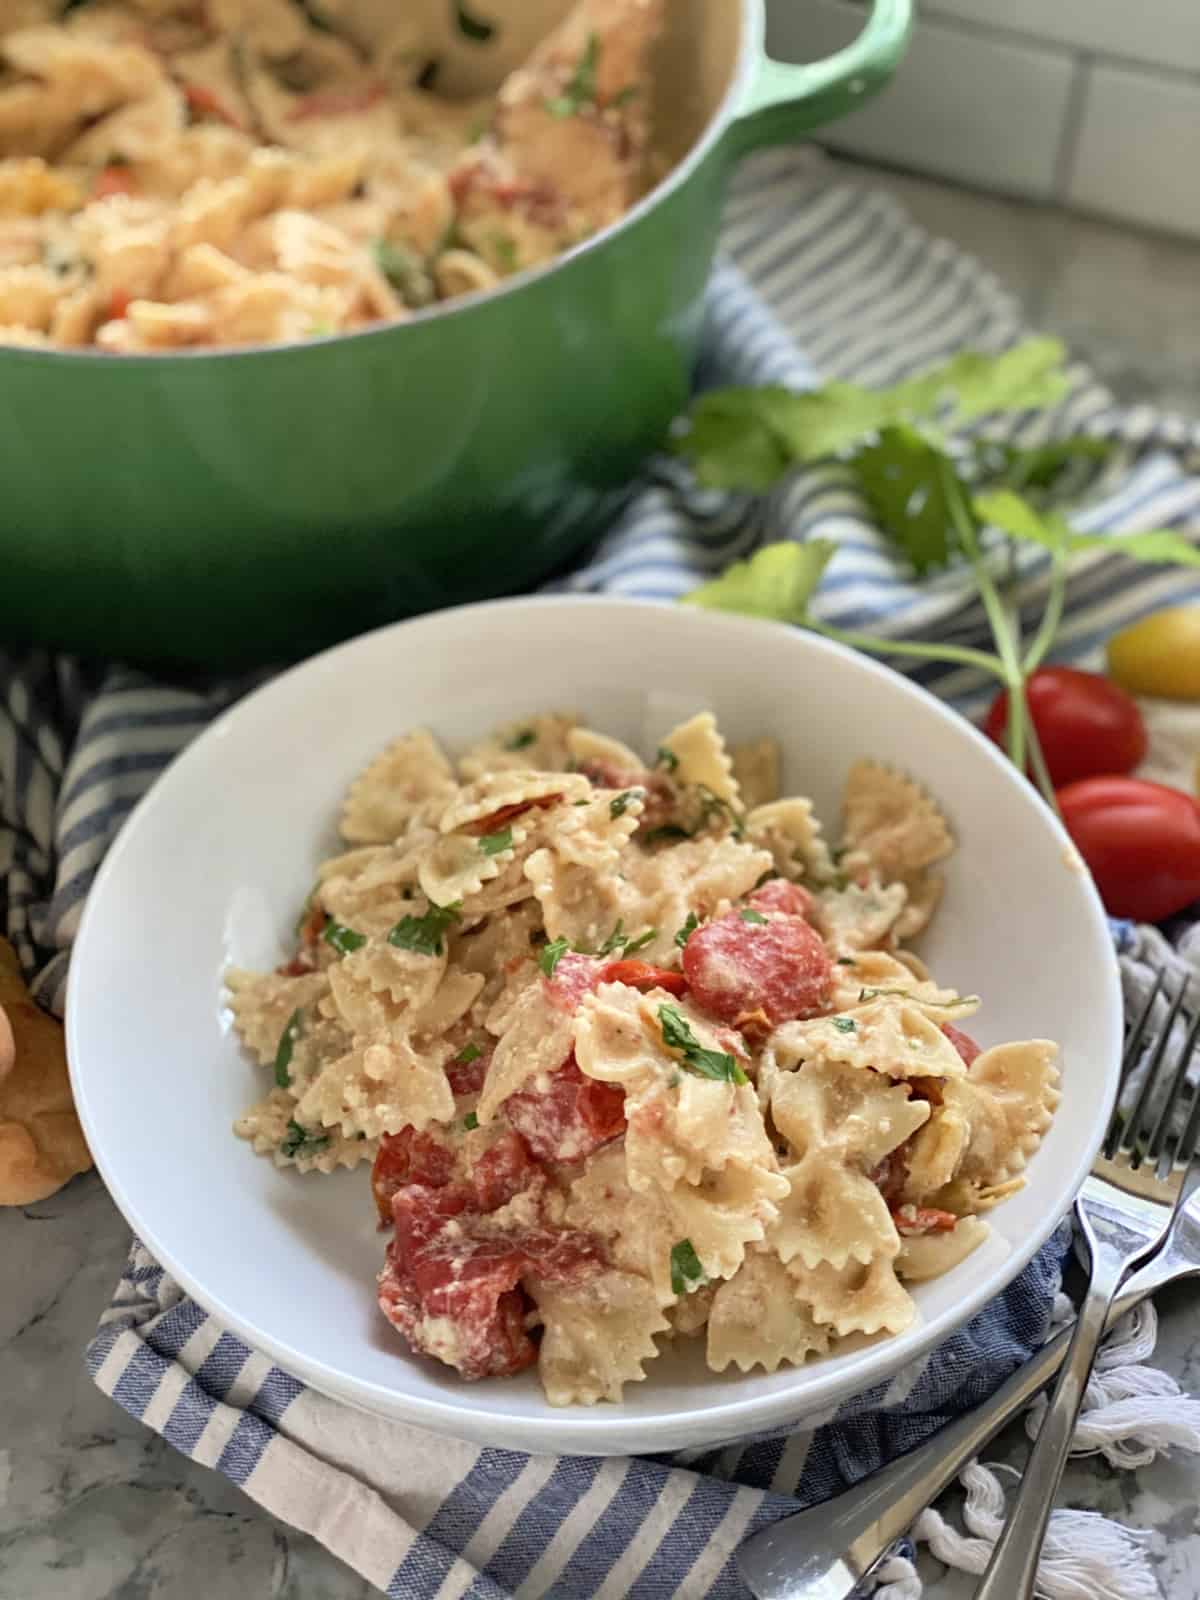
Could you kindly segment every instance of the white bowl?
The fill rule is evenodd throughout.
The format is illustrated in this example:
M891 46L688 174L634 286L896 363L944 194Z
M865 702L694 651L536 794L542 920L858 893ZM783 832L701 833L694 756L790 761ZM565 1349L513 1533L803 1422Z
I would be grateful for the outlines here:
M581 1453L657 1451L725 1442L813 1415L888 1376L941 1340L1007 1284L1045 1240L1089 1169L1115 1092L1123 1021L1116 963L1101 904L1067 837L1026 782L963 720L896 674L807 633L739 618L618 600L549 598L459 608L388 628L328 652L278 678L224 715L173 764L126 824L92 891L73 956L67 1019L72 1079L86 1134L112 1196L154 1256L227 1327L319 1390L384 1415L506 1448ZM411 1355L377 1310L373 1282L383 1253L364 1170L324 1178L279 1171L231 1134L230 1123L261 1092L261 1072L243 1057L222 1007L222 973L230 962L258 968L278 962L317 862L334 848L333 826L345 784L378 748L412 725L430 725L453 749L522 711L575 708L598 727L650 751L674 721L710 706L733 739L776 734L784 744L786 792L808 793L832 822L846 768L861 754L901 765L930 786L959 837L944 904L922 950L938 979L984 998L972 1030L984 1042L1051 1036L1063 1045L1063 1103L1023 1191L993 1213L994 1238L949 1274L916 1288L919 1317L912 1330L769 1376L708 1373L698 1349L668 1352L620 1405L555 1410L544 1401L535 1374L467 1385L450 1370Z

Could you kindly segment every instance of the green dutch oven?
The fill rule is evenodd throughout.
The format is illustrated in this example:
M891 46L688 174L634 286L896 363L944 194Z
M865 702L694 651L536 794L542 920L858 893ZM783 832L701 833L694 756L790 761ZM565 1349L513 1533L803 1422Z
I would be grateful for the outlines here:
M622 221L547 267L521 275L498 290L426 310L399 324L294 346L142 357L0 349L0 642L32 641L134 660L229 666L288 658L406 614L527 588L563 565L602 530L638 467L686 401L729 167L750 148L791 139L848 111L890 77L911 30L911 0L876 0L861 36L832 58L806 66L777 63L764 55L764 0L681 0L656 91L670 174Z

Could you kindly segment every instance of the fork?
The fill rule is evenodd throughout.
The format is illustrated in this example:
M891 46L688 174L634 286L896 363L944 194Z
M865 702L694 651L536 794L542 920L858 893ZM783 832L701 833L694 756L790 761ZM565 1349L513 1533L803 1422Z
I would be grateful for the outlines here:
M881 1472L829 1501L776 1523L741 1546L736 1558L744 1581L758 1600L847 1600L890 1547L992 1437L1063 1367L1051 1409L1065 1392L1070 1410L1050 1435L1031 1500L1025 1491L1051 1419L1048 1411L1005 1537L1023 1560L991 1592L991 1600L1018 1600L1029 1588L1098 1340L1105 1328L1166 1283L1200 1272L1200 1197L1191 1199L1200 1177L1195 1159L1181 1175L1174 1164L1194 1154L1200 1137L1200 1093L1193 1102L1181 1137L1171 1139L1170 1126L1200 1034L1200 1013L1192 1021L1177 1060L1165 1064L1170 1034L1182 1007L1183 989L1172 1000L1165 1024L1149 1048L1144 1081L1128 1116L1115 1109L1098 1159L1080 1197L1079 1212L1101 1219L1087 1227L1097 1238L1096 1254L1108 1253L1108 1229L1112 1226L1142 1264L1126 1281L1114 1305L1111 1295L1132 1262L1107 1273L1110 1284L1087 1326L1088 1347L1078 1345L1084 1312L1074 1330L1064 1330L1007 1380L985 1405L963 1416ZM1122 1090L1139 1058L1155 1002L1164 987L1161 973L1130 1030L1123 1058ZM1023 1504L1032 1509L1018 1534L1009 1533ZM1156 1087L1167 1084L1160 1111L1150 1122ZM1070 1368L1065 1364L1069 1346L1072 1357L1087 1352Z

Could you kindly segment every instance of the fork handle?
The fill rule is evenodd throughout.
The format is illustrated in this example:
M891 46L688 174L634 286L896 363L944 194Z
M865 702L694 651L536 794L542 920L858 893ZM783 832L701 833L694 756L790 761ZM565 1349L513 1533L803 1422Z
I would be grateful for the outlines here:
M1065 1466L1088 1381L1108 1319L1109 1310L1128 1263L1128 1256L1102 1243L1093 1245L1093 1265L1090 1283L1046 1413L1023 1474L1021 1486L976 1595L976 1600L1032 1600L1040 1555L1058 1484Z

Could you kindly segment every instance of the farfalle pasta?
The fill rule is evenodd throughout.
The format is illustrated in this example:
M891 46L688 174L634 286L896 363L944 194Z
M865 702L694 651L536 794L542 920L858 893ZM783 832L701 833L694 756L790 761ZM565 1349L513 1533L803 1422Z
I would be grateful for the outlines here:
M380 1309L410 1349L478 1380L536 1367L554 1405L617 1401L674 1339L703 1338L711 1370L774 1370L836 1349L840 1339L899 1335L916 1316L908 1285L953 1269L988 1237L984 1214L1017 1189L1059 1101L1055 1045L1036 1039L980 1049L962 1027L982 1002L938 983L901 940L926 922L953 839L937 804L910 778L867 760L849 772L840 837L831 847L805 797L780 795L780 750L767 739L730 751L708 710L662 735L652 759L561 711L516 718L453 760L427 729L399 736L351 783L339 824L347 850L324 864L300 912L295 955L275 972L226 974L232 1022L266 1083L264 1097L235 1126L255 1150L307 1174L371 1161L373 1201L391 1234L377 1282Z
M0 9L0 345L94 347L113 354L298 341L404 318L436 301L493 288L515 273L548 261L625 214L648 182L652 52L662 21L663 0L579 0L491 95L437 92L459 55L511 65L504 20L478 21L467 5L414 3L393 8L341 0L12 0ZM374 826L368 806L350 838Z

